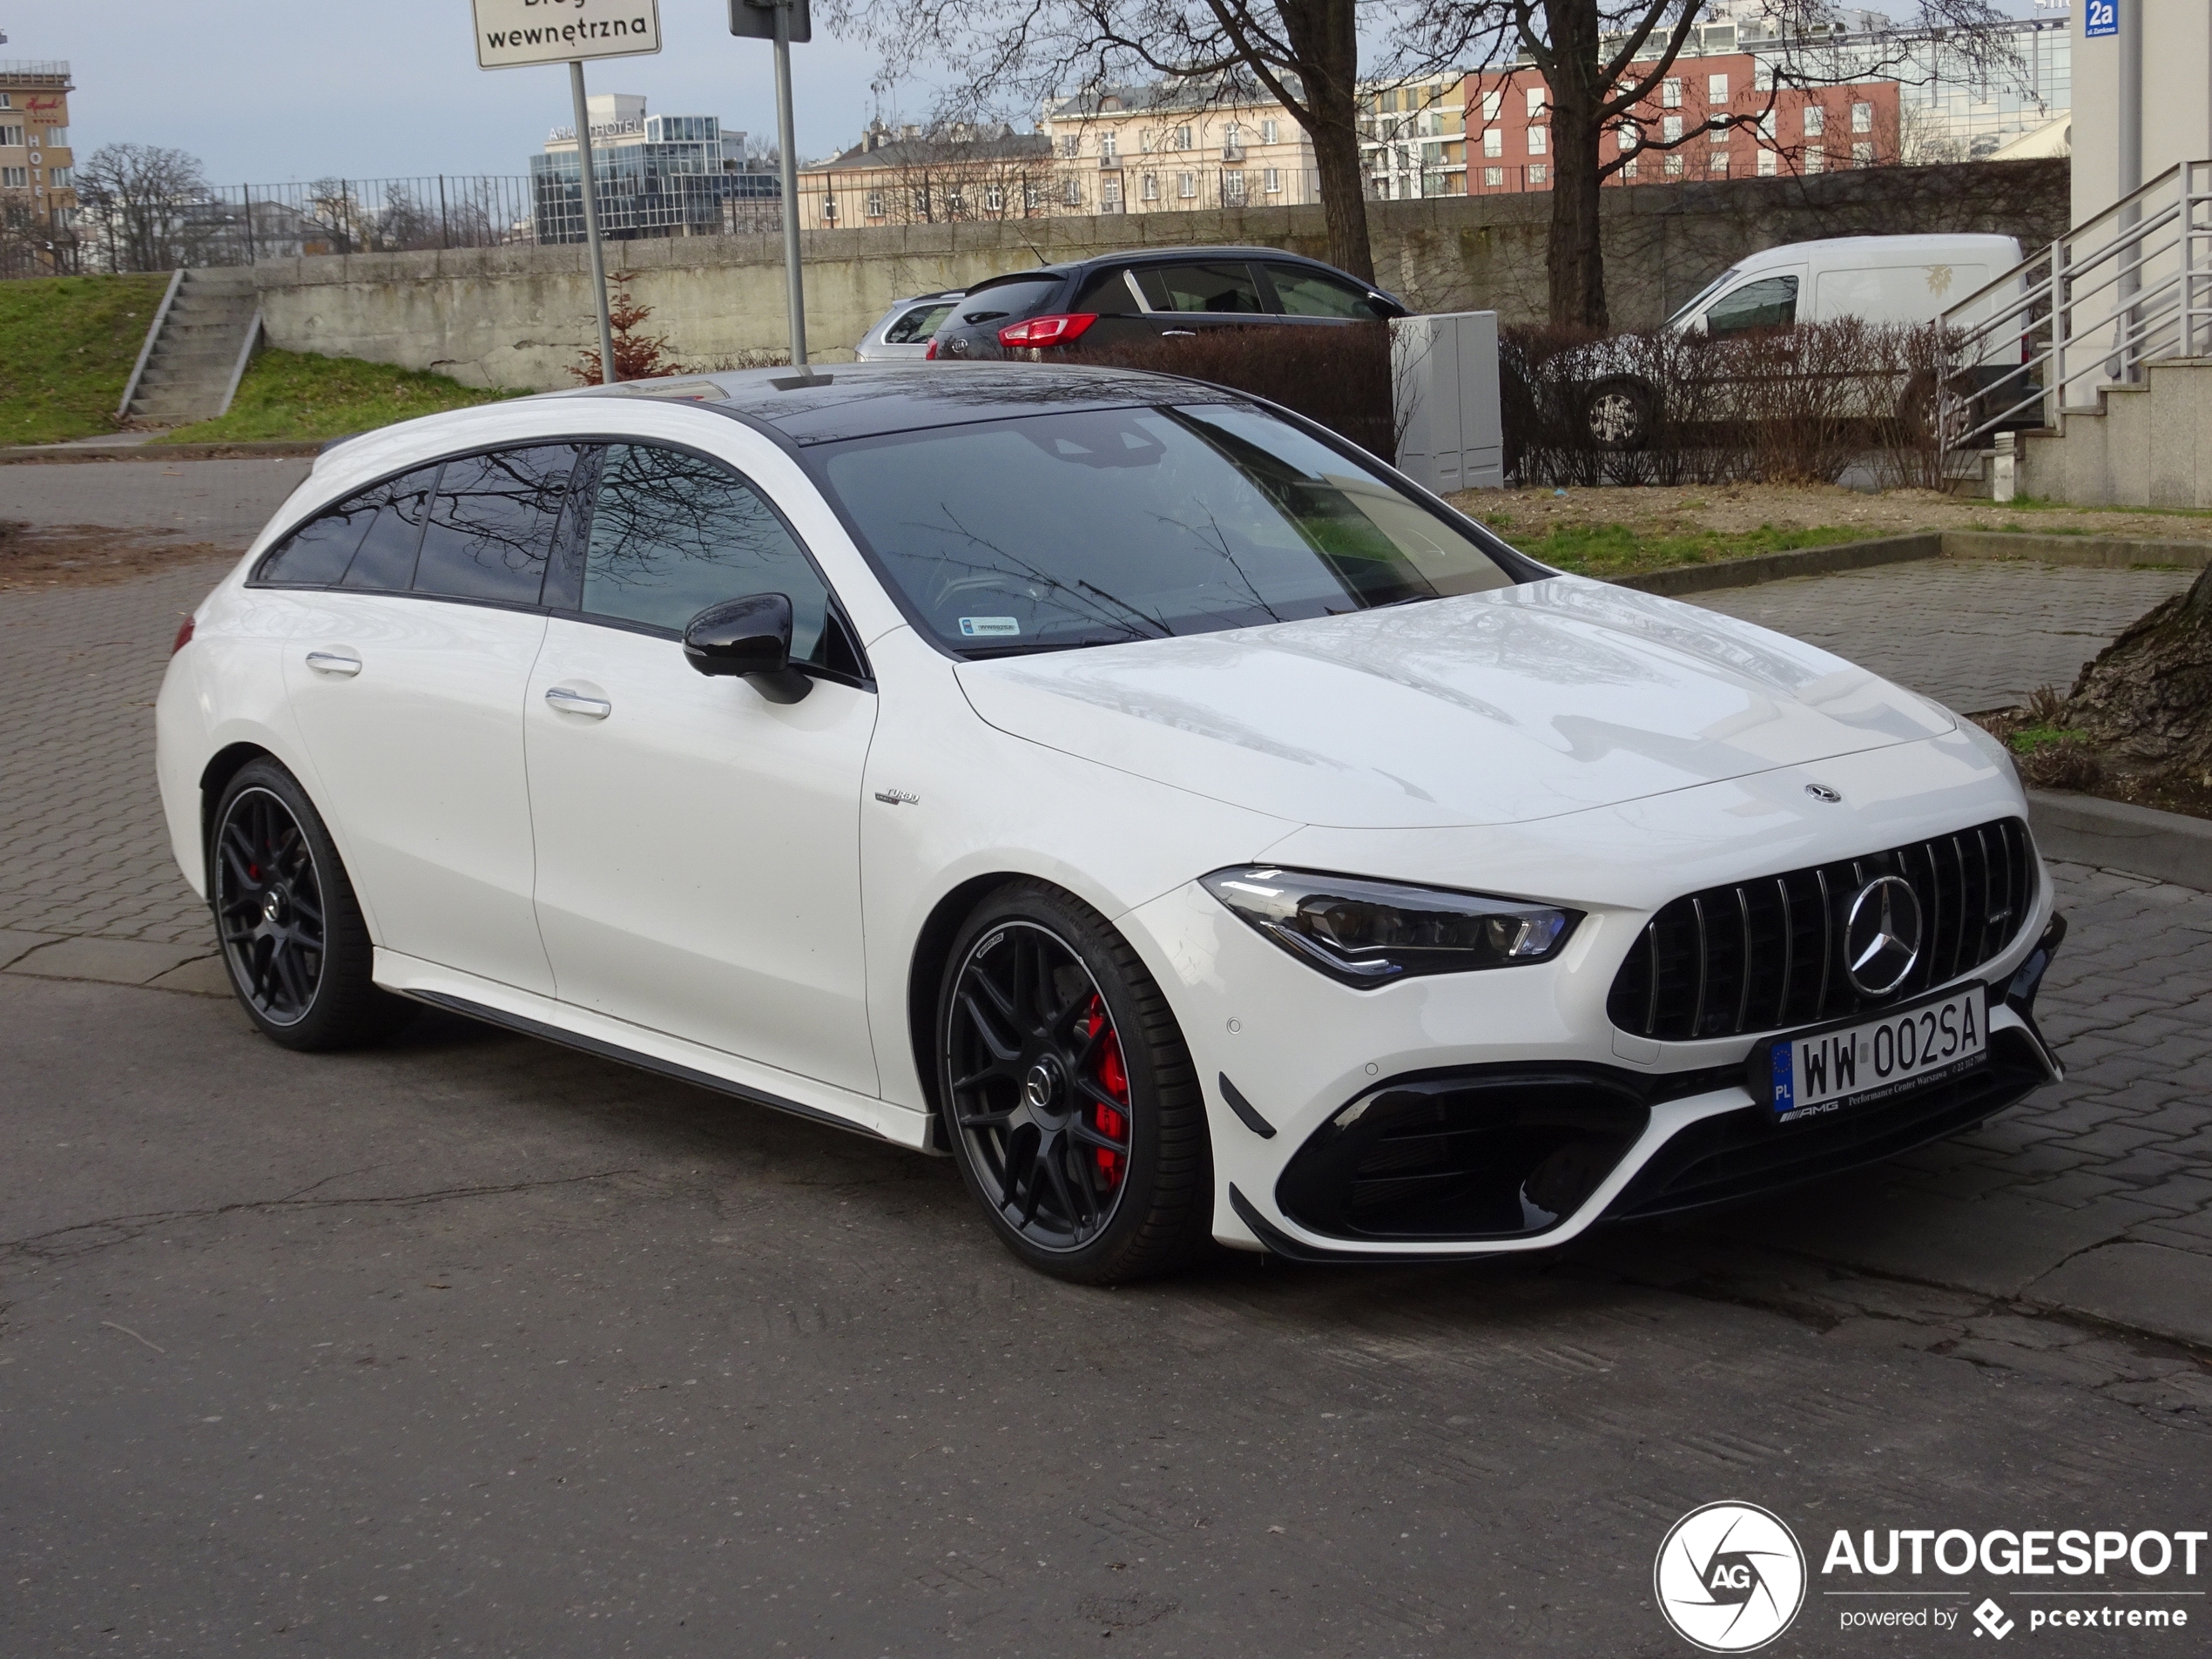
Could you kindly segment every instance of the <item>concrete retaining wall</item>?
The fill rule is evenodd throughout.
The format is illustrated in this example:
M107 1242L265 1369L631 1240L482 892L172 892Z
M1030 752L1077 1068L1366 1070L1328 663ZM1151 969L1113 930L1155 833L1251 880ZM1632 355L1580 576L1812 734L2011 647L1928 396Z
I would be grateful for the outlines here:
M2033 244L2066 227L2067 164L2041 160L1946 167L1871 169L1817 176L1606 189L1602 232L1613 320L1624 327L1655 325L1733 260L1766 246L1826 236L1921 231L2005 232ZM469 384L552 388L593 332L583 247L516 247L271 260L253 267L273 346L437 369ZM810 352L835 361L895 298L1022 266L1144 245L1257 244L1326 255L1319 207L1252 209L1065 218L813 233L805 237ZM1532 193L1369 204L1378 278L1422 310L1495 309L1507 322L1541 320L1550 197ZM712 368L787 345L779 238L647 239L610 246L610 269L634 273L631 291L682 361Z

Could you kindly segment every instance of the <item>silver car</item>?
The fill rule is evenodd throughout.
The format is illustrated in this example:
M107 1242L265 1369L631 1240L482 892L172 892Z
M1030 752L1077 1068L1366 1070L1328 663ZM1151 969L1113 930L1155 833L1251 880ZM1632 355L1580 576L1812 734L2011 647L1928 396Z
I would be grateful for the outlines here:
M932 335L965 290L947 290L899 300L863 335L854 349L857 361L920 361L925 358Z

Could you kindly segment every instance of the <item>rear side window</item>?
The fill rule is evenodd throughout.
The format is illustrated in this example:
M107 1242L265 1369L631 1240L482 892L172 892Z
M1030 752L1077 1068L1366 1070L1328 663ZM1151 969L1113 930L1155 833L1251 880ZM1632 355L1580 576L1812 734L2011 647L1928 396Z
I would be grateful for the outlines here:
M954 305L954 314L960 321L976 325L1020 320L1042 314L1049 308L1063 285L1064 278L1055 273L1042 273L995 282L973 292Z
M1380 321L1386 314L1371 302L1367 291L1345 280L1309 267L1283 264L1270 264L1266 268L1282 309L1289 315Z
M725 465L687 452L647 445L615 445L606 453L586 550L582 607L588 615L679 631L702 608L725 600L772 591L787 596L793 612L792 660L824 665L828 589L785 525L754 486Z
M340 583L346 587L380 590L404 590L410 585L430 496L441 469L435 464L388 482L363 494L363 500L374 502L376 511Z
M1130 282L1127 267L1116 266L1093 273L1079 292L1070 308L1076 313L1119 316L1139 314L1140 309Z
M932 302L908 309L885 330L884 339L887 343L915 343L927 341L953 309L953 300Z
M254 580L268 585L325 586L335 584L387 590L405 590L411 579L427 502L440 469L435 464L370 488L327 510L292 533L261 563Z
M1240 261L1156 266L1136 272L1148 303L1154 311L1219 314L1264 314L1266 310L1251 269Z
M1765 328L1788 327L1794 322L1799 279L1792 273L1762 279L1747 284L1715 302L1705 315L1709 336L1721 338Z
M435 596L534 604L538 603L556 526L583 446L564 442L457 458L445 463L429 512L411 583L415 592Z

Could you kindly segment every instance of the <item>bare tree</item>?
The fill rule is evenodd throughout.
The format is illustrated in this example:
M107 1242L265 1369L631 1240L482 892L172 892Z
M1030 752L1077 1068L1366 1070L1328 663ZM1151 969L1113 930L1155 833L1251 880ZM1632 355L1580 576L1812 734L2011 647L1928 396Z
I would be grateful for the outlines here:
M1373 280L1357 118L1361 0L828 0L824 12L833 26L868 41L884 55L880 84L896 83L918 66L969 65L948 95L948 111L972 114L1022 105L1031 111L1070 86L1091 91L1141 77L1203 81L1240 71L1253 78L1301 125L1312 139L1332 260L1363 280Z
M1781 89L1880 80L1911 82L1927 74L1931 40L1941 40L1947 73L1993 78L2012 54L1999 32L2006 20L1985 0L1917 0L1917 17L1854 37L1841 37L1826 0L1764 0L1759 38L1737 44L1762 61L1761 84L1749 100L1683 121L1679 133L1666 133L1654 100L1703 16L1706 0L1427 0L1393 59L1407 73L1462 62L1504 67L1526 61L1543 77L1551 140L1553 189L1547 265L1550 319L1555 325L1605 327L1608 323L1600 235L1601 185L1638 154L1680 150L1720 128L1765 122ZM1602 152L1608 129L1634 135L1608 158Z
M91 221L91 233L98 239L105 267L114 272L148 272L175 268L183 260L192 208L206 201L211 190L198 158L176 148L117 142L101 146L76 169L76 185L82 215Z

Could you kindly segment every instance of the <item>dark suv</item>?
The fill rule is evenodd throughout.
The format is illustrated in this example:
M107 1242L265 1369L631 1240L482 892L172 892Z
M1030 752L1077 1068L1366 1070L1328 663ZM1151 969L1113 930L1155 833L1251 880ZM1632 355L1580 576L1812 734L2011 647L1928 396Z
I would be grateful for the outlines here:
M1024 354L1074 354L1142 339L1195 334L1207 328L1322 325L1379 321L1408 314L1410 308L1386 292L1322 263L1278 249L1250 247L1184 247L1124 253L1010 273L973 285L936 329L927 354L933 359L997 359Z

